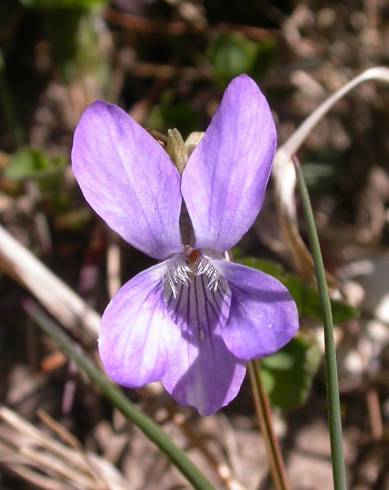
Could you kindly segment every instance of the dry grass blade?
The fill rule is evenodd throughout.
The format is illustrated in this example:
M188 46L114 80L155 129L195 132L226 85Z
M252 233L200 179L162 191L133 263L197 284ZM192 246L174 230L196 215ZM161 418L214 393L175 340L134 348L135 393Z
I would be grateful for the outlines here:
M4 468L41 488L58 490L64 488L82 488L86 490L123 490L128 488L128 481L107 461L93 453L86 452L78 441L61 426L47 415L43 417L50 427L55 427L55 434L60 433L62 439L69 441L71 445L66 445L32 425L13 411L1 405L0 410L0 419L3 423L0 427L0 446L1 452L0 463Z
M26 465L24 465L28 463L18 463L13 459L15 455L11 454L9 461L6 462L6 467L9 472L32 484L38 488L45 490L69 490L69 486L57 480L54 480L50 477L44 476L31 469ZM4 454L4 447L0 444L1 453ZM4 457L0 457L0 464L4 463Z
M63 326L79 337L80 333L80 326L90 342L95 342L98 335L100 319L99 315L84 302L74 291L56 276L28 250L14 238L0 225L0 268L18 282L27 288Z
M275 157L273 169L273 175L275 182L276 201L278 209L281 231L285 239L290 245L294 265L299 273L308 280L313 280L314 275L313 264L310 254L301 237L298 227L295 198L296 178L295 170L291 159L301 146L307 137L314 128L333 106L343 97L361 83L372 80L385 82L389 83L389 69L384 67L375 67L367 70L353 79L336 92L320 105L300 126L293 134L278 150Z
M89 468L91 474L95 476L96 480L99 480L95 473L95 470L91 459L85 451L84 451L82 446L76 437L72 434L62 425L54 420L49 414L42 410L38 410L37 414L42 421L49 428L63 440L67 444L75 449L80 453L84 460L87 468Z
M116 235L110 234L109 237L106 262L107 264L107 286L110 298L111 296L111 299L121 286L122 285L120 273L121 267L121 256L120 247L118 239Z

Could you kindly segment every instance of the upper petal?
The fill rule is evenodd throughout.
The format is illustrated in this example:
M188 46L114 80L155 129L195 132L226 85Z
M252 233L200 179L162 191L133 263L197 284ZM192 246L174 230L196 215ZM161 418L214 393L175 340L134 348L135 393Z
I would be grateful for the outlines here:
M105 220L108 225L132 245L154 258L164 258L181 249L179 222L181 205L180 176L164 149L137 123L124 111L117 106L98 101L92 104L85 110L75 131L72 152L73 171L86 199L95 211Z
M163 298L164 276L167 270L167 260L142 272L125 284L114 296L103 314L99 345L100 356L107 374L119 384L131 387L137 387L160 379L172 362L172 353L176 350L180 337L180 332L165 310L165 303Z
M229 319L224 327L218 331L230 351L239 358L246 360L263 357L272 354L280 349L291 340L297 331L299 326L297 307L289 292L278 280L266 274L242 265L227 262L217 261L217 265L228 282L231 290L231 302Z
M235 245L252 224L262 205L276 146L276 131L272 115L266 99L254 81L246 75L241 75L233 80L226 89L222 101L203 138L190 157L182 176L182 193L193 224L196 240L196 248L212 248L222 252Z

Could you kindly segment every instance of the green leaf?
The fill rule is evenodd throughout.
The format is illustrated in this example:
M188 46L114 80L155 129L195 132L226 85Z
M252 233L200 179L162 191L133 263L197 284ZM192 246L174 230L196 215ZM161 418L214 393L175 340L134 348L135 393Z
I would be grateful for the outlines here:
M9 164L5 171L5 176L10 179L15 180L22 180L30 178L39 178L51 176L57 174L63 170L66 164L66 159L63 155L59 155L51 157L47 153L40 149L27 147L20 150L12 156Z
M213 66L216 79L223 85L227 83L232 78L242 73L249 72L254 64L255 58L257 51L257 44L240 35L227 33L222 33L211 44L208 51L209 57Z
M274 59L276 45L273 39L269 38L259 42L255 42L239 34L233 33L222 33L211 41L207 51L208 56L214 68L215 79L223 87L233 78L238 75L243 73L247 73L257 78L261 78L272 63Z
M283 410L289 410L297 407L303 404L306 400L311 389L312 383L320 364L322 357L322 352L315 338L307 337L301 335L293 339L293 340L279 352L262 360L261 363L261 377L265 388L268 393L272 405Z
M307 285L305 281L297 275L285 271L282 266L274 262L260 259L253 257L240 257L238 251L238 255L234 260L245 265L262 271L274 277L284 284L289 290L297 305L301 316L318 321L322 321L322 312L320 298L318 290L311 286ZM349 305L337 300L331 300L334 323L339 324L358 316L359 312L354 308Z

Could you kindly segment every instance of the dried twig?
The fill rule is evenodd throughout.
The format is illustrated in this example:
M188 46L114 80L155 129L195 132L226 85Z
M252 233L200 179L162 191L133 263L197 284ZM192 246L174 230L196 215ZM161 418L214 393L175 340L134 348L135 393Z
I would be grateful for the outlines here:
M366 401L368 412L372 435L373 439L377 441L381 440L384 434L384 428L379 397L376 387L371 386L367 389L366 396Z
M58 490L73 488L82 488L86 490L123 490L128 488L128 481L107 461L93 453L84 450L78 440L63 427L46 414L41 413L41 417L50 428L65 441L65 444L45 433L31 424L13 411L0 405L0 419L3 423L0 427L0 465L29 482L43 489Z
M85 334L86 340L95 343L98 334L100 321L99 315L84 302L72 289L56 276L25 247L15 239L0 225L0 268L31 292L60 323L79 338L81 334L80 326Z

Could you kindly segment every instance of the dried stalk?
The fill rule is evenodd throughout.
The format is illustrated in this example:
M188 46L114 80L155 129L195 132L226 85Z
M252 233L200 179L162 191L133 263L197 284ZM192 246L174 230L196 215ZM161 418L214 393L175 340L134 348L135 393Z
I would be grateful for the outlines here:
M74 291L55 275L25 247L15 239L0 225L0 268L20 284L28 289L61 324L79 338L82 330L84 339L84 332L88 342L95 343L99 332L100 316L83 301Z
M375 67L367 70L353 79L332 95L315 110L277 151L273 166L273 174L275 185L276 199L281 231L285 240L290 246L295 267L301 276L309 280L314 279L314 272L313 261L307 248L299 233L295 199L296 179L296 174L292 159L310 133L320 121L335 104L350 91L363 82L373 80L389 82L389 69L384 67Z

